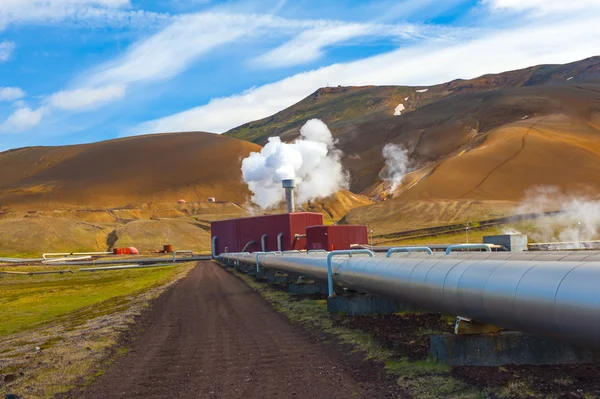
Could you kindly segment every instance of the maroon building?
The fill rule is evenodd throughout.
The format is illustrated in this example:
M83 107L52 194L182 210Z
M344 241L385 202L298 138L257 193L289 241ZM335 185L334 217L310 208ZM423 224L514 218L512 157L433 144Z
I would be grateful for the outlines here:
M292 213L243 218L211 222L211 236L215 245L213 249L216 254L227 252L256 252L264 250L269 251L302 250L306 249L306 242L307 226L323 225L323 215L319 213L300 212Z
M368 245L368 233L367 226L361 225L337 225L327 226L322 225L318 226L311 226L306 229L307 250L323 249L328 251L339 250L345 250L350 249L353 244Z

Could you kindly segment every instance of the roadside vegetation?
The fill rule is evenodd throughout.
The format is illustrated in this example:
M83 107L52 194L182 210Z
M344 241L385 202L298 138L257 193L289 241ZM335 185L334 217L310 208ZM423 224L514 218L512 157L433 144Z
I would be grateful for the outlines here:
M271 288L265 283L258 282L252 277L240 272L233 272L267 300L276 310L284 315L293 323L307 326L312 329L317 328L364 353L366 359L372 360L385 364L386 370L397 377L399 386L411 397L427 399L433 399L443 397L466 398L481 398L485 395L452 376L450 367L439 363L427 357L421 360L415 360L399 355L393 350L380 343L373 334L353 327L351 321L352 317L332 314L327 311L327 300L321 299L299 298L283 291ZM403 312L402 316L410 317L412 312ZM427 335L433 331L421 331L421 335ZM421 313L416 310L415 314Z
M117 356L127 350L120 340L121 333L130 329L135 317L155 298L172 284L187 275L195 263L151 269L123 270L92 273L78 273L58 275L8 275L0 276L0 395L15 394L28 398L49 398L68 391L75 386L87 383L95 376L102 374L105 367ZM31 271L50 268L64 270L69 268L47 267L2 267L0 270Z
M470 367L452 367L436 361L428 356L430 335L451 331L455 317L418 311L408 311L386 316L349 316L341 314L330 314L327 310L327 303L325 299L316 295L306 296L291 295L277 286L272 287L243 273L234 271L236 275L268 301L279 312L286 316L292 323L306 326L308 331L319 330L335 338L338 343L350 345L354 350L364 354L366 360L372 360L385 365L385 370L395 377L402 392L401 397L425 399L450 398L479 398L483 399L526 398L571 398L590 399L600 397L597 380L598 365Z

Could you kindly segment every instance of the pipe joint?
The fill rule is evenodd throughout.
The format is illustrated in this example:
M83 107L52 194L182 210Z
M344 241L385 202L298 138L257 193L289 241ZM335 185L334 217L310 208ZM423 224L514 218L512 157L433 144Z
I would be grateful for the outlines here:
M359 250L343 250L333 251L328 254L327 259L328 288L329 297L335 296L333 281L332 258L336 256L347 255L351 257L355 254L367 254L371 257L374 257L374 253L372 251L364 249Z

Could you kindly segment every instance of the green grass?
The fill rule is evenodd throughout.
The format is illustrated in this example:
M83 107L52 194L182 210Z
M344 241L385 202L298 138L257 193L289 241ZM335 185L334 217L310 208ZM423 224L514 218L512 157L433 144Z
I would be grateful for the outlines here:
M75 312L77 321L84 322L90 315L97 316L103 313L102 303L110 304L105 312L113 311L116 305L126 306L128 296L151 287L165 283L177 272L175 267L163 267L165 268L111 271L91 273L79 273L59 275L21 276L5 276L0 279L0 337L19 332L44 324ZM49 267L17 267L0 269L18 271L46 269ZM88 307L87 312L76 312Z

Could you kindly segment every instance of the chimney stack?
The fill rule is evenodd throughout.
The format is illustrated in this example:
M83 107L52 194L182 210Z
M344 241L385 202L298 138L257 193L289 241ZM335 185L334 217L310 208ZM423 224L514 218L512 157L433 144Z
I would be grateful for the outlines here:
M292 213L295 211L294 196L293 190L296 186L295 179L286 179L282 181L282 186L285 190L286 208L286 213Z

